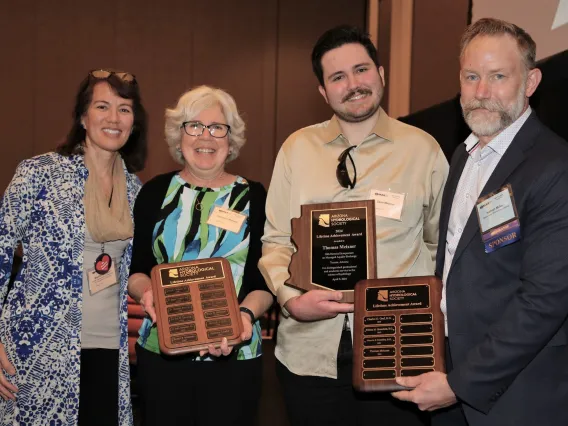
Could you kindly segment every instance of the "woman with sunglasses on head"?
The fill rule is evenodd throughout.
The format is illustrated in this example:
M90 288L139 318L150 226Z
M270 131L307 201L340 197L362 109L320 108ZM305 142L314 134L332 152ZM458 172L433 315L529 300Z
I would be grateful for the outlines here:
M23 249L23 262L2 309L0 321L0 425L132 425L127 338L127 312L126 289L133 231L132 210L141 183L133 173L143 168L146 156L146 115L134 76L128 73L108 70L91 71L80 85L73 112L73 125L65 141L55 151L21 162L0 203L0 298L4 300L15 248L21 242Z
M244 425L254 424L260 393L262 370L261 360L262 342L259 318L271 306L273 299L257 267L261 252L261 240L265 219L265 190L261 184L226 172L224 165L237 157L245 141L244 135L245 125L231 96L223 90L200 86L182 95L176 107L166 111L165 134L172 158L183 166L182 170L158 176L145 184L141 190L134 211L135 231L129 290L130 295L140 303L149 316L142 325L137 346L138 388L141 399L143 425L202 425L211 424ZM197 354L169 356L160 353L155 323L156 319L150 274L154 265L222 256L229 261L244 325L241 344L232 348L224 338L220 348L211 347ZM210 220L216 206L246 217L239 231L224 229L221 224L213 225Z

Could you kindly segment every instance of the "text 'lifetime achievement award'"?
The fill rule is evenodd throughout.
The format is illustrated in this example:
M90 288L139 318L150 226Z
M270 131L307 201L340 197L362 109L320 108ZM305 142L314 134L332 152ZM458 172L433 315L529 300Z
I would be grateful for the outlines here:
M354 303L354 286L358 281L376 277L375 205L373 200L313 204L301 206L301 217L292 219L292 240L297 250L292 256L289 268L290 277L286 284L301 290L321 289L343 291L343 302Z
M154 301L157 317L158 340L161 352L170 355L201 351L211 345L219 347L223 338L227 338L229 345L234 345L241 342L240 336L243 330L234 283L229 262L223 258L210 258L155 266L151 273Z
M359 392L404 390L404 388L396 383L395 377L414 376L433 371L445 371L444 319L440 307L442 284L439 278L432 276L413 277L366 280L358 283L355 290L355 301L353 345L353 385Z

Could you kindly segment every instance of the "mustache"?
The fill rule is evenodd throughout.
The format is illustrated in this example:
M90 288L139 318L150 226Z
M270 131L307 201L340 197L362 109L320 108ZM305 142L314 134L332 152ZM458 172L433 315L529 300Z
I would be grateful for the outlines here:
M362 88L357 88L352 90L342 99L342 103L346 102L347 101L354 96L358 94L363 95L371 95L372 91L368 89Z
M473 99L468 102L462 106L464 114L472 112L474 110L483 108L491 112L502 112L504 109L502 105L498 102L490 100L481 100Z

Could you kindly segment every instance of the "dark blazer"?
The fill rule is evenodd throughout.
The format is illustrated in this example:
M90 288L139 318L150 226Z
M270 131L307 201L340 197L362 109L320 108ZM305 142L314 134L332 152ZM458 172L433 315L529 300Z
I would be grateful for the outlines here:
M482 191L481 196L497 190L505 184L511 184L521 226L521 240L490 253L485 253L475 209L470 216L456 250L446 282L449 343L453 368L448 375L448 382L463 406L468 423L472 426L568 425L568 175L568 144L542 124L533 112L517 134ZM468 156L463 143L453 156L449 175L443 198L440 220L440 233L436 269L439 276L443 273L448 223L455 192Z

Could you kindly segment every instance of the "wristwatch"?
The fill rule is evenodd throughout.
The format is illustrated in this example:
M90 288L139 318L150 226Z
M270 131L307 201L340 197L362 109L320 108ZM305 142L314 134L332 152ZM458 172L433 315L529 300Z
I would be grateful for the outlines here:
M240 312L243 312L249 315L251 319L251 324L254 324L256 320L253 312L249 309L245 307L242 306L239 308Z

